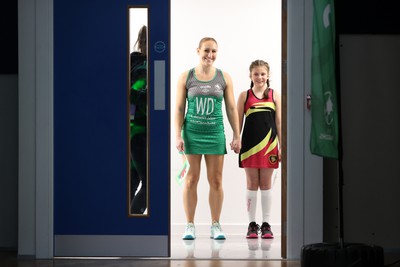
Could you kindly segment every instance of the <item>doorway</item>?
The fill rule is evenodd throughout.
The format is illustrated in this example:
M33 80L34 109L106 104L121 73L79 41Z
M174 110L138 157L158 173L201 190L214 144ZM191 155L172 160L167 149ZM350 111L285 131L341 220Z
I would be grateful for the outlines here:
M217 40L219 47L218 57L214 65L232 75L236 102L239 93L249 88L250 82L248 69L251 62L257 59L267 60L271 67L270 76L271 88L282 93L284 80L282 76L282 4L282 0L267 1L263 0L248 0L244 6L242 2L231 2L228 10L225 4L210 0L200 1L171 0L171 119L174 116L176 82L183 71L197 65L198 61L196 50L199 41L202 37L209 36L213 37ZM244 170L239 168L237 162L237 155L228 150L224 162L223 183L225 197L221 217L221 223L227 236L227 243L232 239L236 240L233 246L229 245L231 252L226 254L222 247L229 247L223 242L213 242L209 237L210 214L208 203L208 185L205 166L203 162L198 191L198 203L196 211L196 230L201 238L197 238L195 242L182 242L181 237L185 224L185 217L182 201L182 188L174 179L182 164L180 156L177 152L175 146L173 120L171 120L171 258L192 256L197 257L270 258L278 258L285 257L281 233L282 218L286 218L285 201L285 190L282 178L285 173L285 161L274 174L273 199L273 205L270 223L275 236L274 242L247 242L245 236L248 224L244 201L246 185L246 180ZM232 139L232 132L225 113L224 116L227 143ZM190 255L194 245L196 251L200 248L206 248L201 255ZM246 254L235 253L232 248L237 248L241 252L243 246ZM258 202L257 213L257 220L261 215L261 206ZM182 253L182 248L186 249L187 253ZM283 107L282 117L286 114ZM282 106L285 100L282 96Z
M281 234L287 233L287 246L282 246L282 250L287 247L287 259L299 258L300 246L309 243L322 242L322 182L320 178L322 174L322 158L311 156L305 144L308 142L310 117L305 110L304 101L309 83L309 72L311 41L310 34L312 22L311 17L312 1L287 1L287 35L289 39L287 46L287 52L290 63L282 67L282 91L286 90L285 81L286 70L289 78L286 94L282 92L283 116L283 126L288 126L287 137L283 138L285 151L286 142L291 151L283 159L287 158L287 163L283 162L282 175L282 191L287 190L287 196L283 196L282 209L287 198L288 214L287 226L282 220L283 228L288 230ZM53 155L48 155L47 151L53 151L53 138L40 139L39 145L35 145L38 141L31 138L32 134L28 135L24 134L20 139L20 143L25 152L28 161L36 164L21 164L22 172L32 174L19 177L20 184L27 185L22 187L20 197L21 203L34 203L40 201L41 205L34 207L30 205L22 205L20 222L34 222L38 218L40 227L35 229L31 227L22 230L27 231L27 235L19 243L19 252L24 255L53 258L53 252L52 225L48 226L53 221L53 203L52 199L53 191L52 185L53 181L53 173L46 173L53 168ZM55 39L62 37L61 33L73 34L70 27L65 31L57 31L49 30L46 23L51 22L53 17L52 5L42 5L37 3L36 5L21 5L21 12L27 12L27 14L41 14L35 18L36 23L31 23L31 20L20 20L22 32L32 32L36 33L27 35L21 34L25 38L20 42L22 49L19 51L29 51L21 56L28 64L26 72L20 73L20 81L30 81L19 89L29 88L28 93L23 90L20 94L23 101L31 102L31 92L36 91L37 97L34 102L47 103L43 105L20 105L20 114L36 114L37 122L47 122L49 127L53 127L53 122L62 120L52 120L53 116L57 116L57 112L46 112L46 108L53 106L53 98L48 96L52 94L54 88L50 84L53 78L53 67L46 64L39 64L33 59L39 59L49 63L53 57L53 50L47 48L44 56L42 47L52 46L53 33L57 32ZM95 23L96 27L82 27L82 23L78 29L101 29L101 31L88 31L99 33L104 37L104 29L111 30L111 36L122 36L116 29L124 30L119 27L112 27L108 24L101 28L96 20L88 19L88 14L96 13L99 18L97 10L106 8L116 16L116 20L107 15L112 22L119 23L122 16L120 12L126 12L125 3L110 2L94 7L81 2L76 2L72 5L60 6L61 1L57 1L57 5L63 12L64 16L58 17L54 10L54 18L59 19L65 17L74 18L77 12L85 16L85 23ZM168 27L168 21L160 20L160 14L170 8L162 5L163 1L158 1L152 10L159 10L155 15L159 24L154 24L164 40L168 40L170 36L168 30L164 29ZM169 216L168 202L155 201L162 206L154 214L154 219L157 223L157 228L152 224L145 224L153 233L155 229L160 230L160 225L169 231L169 221L163 225L158 221ZM105 39L116 45L118 49L102 49L98 45L92 46L84 45L83 47L94 47L100 51L117 51L123 54L118 57L108 57L114 59L125 59L126 55L120 44L111 37ZM162 118L153 124L159 129L167 129L170 115L168 110L166 117L162 112ZM116 69L118 84L126 80L123 61L115 63L122 69ZM65 41L77 41L81 46L83 41L75 37L62 39L62 43L66 45ZM225 43L219 57L219 61L226 57L227 46ZM21 116L20 125L31 125L31 121L26 121L27 116ZM122 204L111 207L118 207L122 214L126 214L126 205ZM118 8L119 12L109 8L108 3L125 6ZM170 144L158 142L163 148L157 147L160 151L171 149L163 147ZM287 178L289 186L285 189L285 178L286 173L285 164L287 164ZM76 94L70 94L75 98L83 93L77 87ZM125 178L122 183L120 192L126 190ZM68 51L74 55L75 49L62 49L58 47L61 51ZM45 175L34 176L37 170L45 172ZM114 72L113 64L108 63L95 66L110 66ZM163 191L160 197L168 199L169 195ZM65 26L69 26L69 20L60 20ZM125 131L117 136L119 145L121 140L120 135L125 136ZM286 9L285 4L287 0L282 0L282 10ZM169 182L163 179L157 181L167 182L164 188L168 188ZM286 47L282 52L282 61L287 60L284 56ZM91 62L83 58L78 58L80 62ZM159 191L151 193L155 197L159 197ZM286 27L282 27L283 36L286 36ZM84 5L89 10L81 10L80 5ZM97 42L98 38L87 38L93 42ZM180 71L191 64L181 65ZM71 87L67 84L65 92L69 92ZM158 168L154 171L162 173L164 169ZM140 226L129 229L141 231ZM86 56L97 55L92 53L82 53ZM164 158L160 158L159 163L165 164ZM31 149L36 147L41 149L35 152ZM282 13L282 21L284 21L286 13ZM283 37L282 46L285 47L286 43ZM36 127L47 131L47 127ZM38 111L31 108L35 106L39 107ZM195 45L192 51L195 59ZM109 107L109 99L106 99L107 107ZM39 43L46 46L34 46ZM68 58L67 62L76 62ZM92 137L92 131L86 135ZM92 100L91 96L83 99ZM164 186L157 184L157 189ZM168 166L174 167L172 161ZM118 109L124 106L119 103ZM104 57L96 57L96 59L104 59ZM92 84L86 88L94 88ZM291 104L285 108L286 102ZM87 112L91 112L91 108L87 108ZM114 129L108 125L106 129ZM34 31L30 28L36 25ZM166 76L169 85L169 75ZM282 217L287 215L282 211ZM30 237L36 237L36 242ZM110 74L103 76L110 78ZM74 79L66 79L65 81L71 81ZM93 155L93 151L90 151L89 155ZM114 153L107 153L113 157ZM54 41L55 48L58 42ZM33 52L31 48L37 47ZM117 159L118 163L124 162ZM33 133L28 129L27 133ZM285 128L282 133L285 136ZM86 156L80 152L80 156ZM181 196L173 196L174 199ZM49 29L53 27L52 22ZM54 90L55 93L61 90ZM73 48L78 47L73 44ZM58 71L55 66L54 71ZM50 94L46 93L50 89ZM122 167L117 170L125 169ZM126 39L121 41L125 43ZM67 100L62 98L63 102ZM287 108L287 117L285 114ZM112 146L117 148L120 146Z

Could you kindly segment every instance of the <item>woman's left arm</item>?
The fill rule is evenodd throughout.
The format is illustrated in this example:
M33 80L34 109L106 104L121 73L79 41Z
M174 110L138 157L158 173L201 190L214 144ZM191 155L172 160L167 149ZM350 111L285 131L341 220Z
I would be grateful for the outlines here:
M239 118L235 100L232 80L229 74L224 72L223 74L226 82L226 87L224 96L226 112L227 114L228 120L230 124L233 131L233 139L231 143L231 149L235 151L236 154L240 151L241 145L240 139Z

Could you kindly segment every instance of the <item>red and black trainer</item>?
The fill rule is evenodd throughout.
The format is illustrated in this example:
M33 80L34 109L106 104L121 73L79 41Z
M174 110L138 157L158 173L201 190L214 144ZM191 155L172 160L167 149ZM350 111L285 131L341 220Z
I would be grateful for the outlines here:
M259 225L254 222L251 222L248 227L248 231L246 237L247 238L258 238L258 234L260 227L259 229Z
M273 237L274 239L273 234L271 230L271 226L266 222L265 221L262 225L260 231L261 229L261 238L268 239L272 239Z

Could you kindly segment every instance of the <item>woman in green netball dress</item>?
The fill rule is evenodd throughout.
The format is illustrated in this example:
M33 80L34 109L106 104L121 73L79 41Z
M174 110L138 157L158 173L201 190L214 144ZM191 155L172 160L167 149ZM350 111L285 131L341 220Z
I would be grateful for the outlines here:
M210 187L209 196L209 202L211 213L211 237L215 239L226 239L219 223L223 200L222 175L224 156L227 152L225 134L223 121L222 102L225 101L226 113L233 132L233 139L230 145L232 150L240 151L240 136L238 115L235 102L232 80L229 74L213 66L217 56L218 46L216 40L210 37L201 38L197 51L200 61L197 66L182 73L178 81L175 116L176 148L181 152L185 152L190 164L190 168L186 178L183 190L183 200L187 223L182 239L195 239L194 219L197 202L197 187L200 176L201 161L204 155L207 171L207 176Z

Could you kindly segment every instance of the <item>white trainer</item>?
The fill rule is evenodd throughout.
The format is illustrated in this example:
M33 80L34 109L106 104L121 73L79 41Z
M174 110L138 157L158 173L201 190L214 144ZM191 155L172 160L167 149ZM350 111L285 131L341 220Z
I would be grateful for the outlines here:
M211 227L211 238L218 240L222 240L226 239L225 234L224 234L220 225L219 222L213 222L212 226Z
M183 240L194 240L196 238L195 231L195 227L193 223L188 223L186 226L185 231L182 237Z

